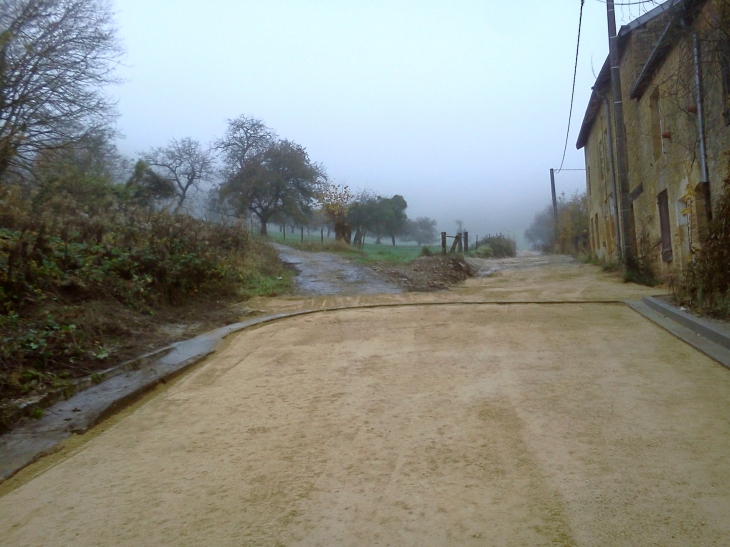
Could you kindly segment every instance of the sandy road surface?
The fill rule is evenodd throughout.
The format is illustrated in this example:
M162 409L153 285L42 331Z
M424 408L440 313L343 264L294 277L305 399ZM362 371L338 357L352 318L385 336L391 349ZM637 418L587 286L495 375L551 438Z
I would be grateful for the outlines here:
M0 545L31 545L529 545L730 545L730 373L620 304L578 303L446 304L442 306L419 306L325 312L270 324L232 338L227 347L196 370L124 414L87 442L80 442L30 472L0 498ZM517 269L491 281L497 301L508 294L503 279L513 279L513 299L571 300L581 291L608 300L639 290L575 265L549 265L533 272ZM454 300L488 299L489 280L452 293Z

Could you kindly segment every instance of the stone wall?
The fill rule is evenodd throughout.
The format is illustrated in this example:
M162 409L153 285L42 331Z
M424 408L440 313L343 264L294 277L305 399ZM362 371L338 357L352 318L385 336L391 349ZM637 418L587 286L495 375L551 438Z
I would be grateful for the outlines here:
M627 39L621 60L622 84L632 206L639 254L652 261L660 273L668 275L682 268L691 258L693 251L700 246L706 224L704 190L700 183L701 177L695 91L692 35L684 29L678 30L680 38L652 78L647 88L637 99L630 99L629 94L667 22L667 17L658 17L642 29L635 30ZM585 153L590 191L591 239L594 256L605 261L616 258L615 249L611 249L611 206L610 175L602 159L607 150L605 137L606 125L604 110L600 110L586 142ZM718 194L728 175L728 161L727 152L730 148L730 127L725 126L724 112L726 107L719 66L710 49L714 43L700 40L703 46L703 90L708 167L711 193ZM671 253L662 253L660 218L658 198L666 189L667 195ZM712 2L708 3L694 25L700 36L705 38ZM610 98L610 86L602 91Z

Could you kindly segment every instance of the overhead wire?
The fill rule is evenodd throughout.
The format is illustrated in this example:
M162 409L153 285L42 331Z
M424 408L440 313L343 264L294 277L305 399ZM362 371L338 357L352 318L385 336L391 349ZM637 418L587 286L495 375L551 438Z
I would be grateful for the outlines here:
M636 5L653 4L658 5L662 2L659 0L640 0L632 2L614 2L613 4L616 6L629 6ZM596 0L596 1L604 4L608 3L607 0Z
M573 81L569 113L568 124L565 141L564 149L561 161L560 167L555 173L560 173L563 169L564 162L566 156L572 117L577 76L578 63L580 43L582 23L583 12L585 0L581 0L580 12L576 50L574 70Z

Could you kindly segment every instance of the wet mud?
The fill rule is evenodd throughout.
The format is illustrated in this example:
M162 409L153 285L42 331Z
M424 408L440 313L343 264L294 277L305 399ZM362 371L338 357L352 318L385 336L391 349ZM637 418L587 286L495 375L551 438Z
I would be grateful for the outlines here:
M295 280L297 292L303 295L344 295L367 294L395 294L403 291L400 287L382 278L371 269L347 260L331 253L313 253L301 251L279 244L272 244L278 253L281 260L296 270L298 274Z

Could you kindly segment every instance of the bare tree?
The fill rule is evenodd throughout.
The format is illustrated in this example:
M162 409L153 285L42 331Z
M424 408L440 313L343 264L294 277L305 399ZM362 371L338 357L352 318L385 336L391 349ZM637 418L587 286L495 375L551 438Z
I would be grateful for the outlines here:
M184 138L180 140L174 139L165 147L158 147L143 156L143 160L159 175L170 180L175 184L177 201L176 212L182 207L191 190L198 189L202 183L211 181L214 174L214 165L211 151L203 148L199 142L190 138Z
M229 120L225 136L217 141L214 146L216 150L222 152L227 177L233 176L244 169L247 161L250 157L267 149L277 138L276 133L257 118L242 115L237 118Z
M108 129L116 115L113 101L104 94L104 87L115 80L113 70L121 52L112 21L112 13L108 0L0 0L0 181L10 172L21 174L32 172L31 167L39 152L58 148L79 141L86 135Z

